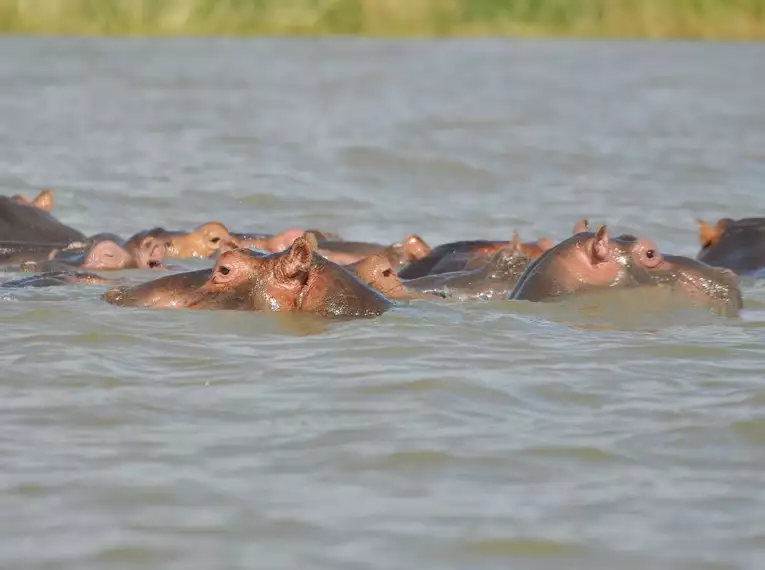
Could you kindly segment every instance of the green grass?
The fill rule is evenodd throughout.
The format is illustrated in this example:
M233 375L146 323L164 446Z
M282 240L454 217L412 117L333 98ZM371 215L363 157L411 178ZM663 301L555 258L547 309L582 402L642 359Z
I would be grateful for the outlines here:
M0 0L0 31L8 33L86 35L355 35L378 36L435 36L532 35L610 37L734 39L765 39L765 0Z

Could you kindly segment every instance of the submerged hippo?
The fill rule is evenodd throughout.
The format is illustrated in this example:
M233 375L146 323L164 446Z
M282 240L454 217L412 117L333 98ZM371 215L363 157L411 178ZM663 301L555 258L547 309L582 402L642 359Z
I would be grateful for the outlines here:
M231 232L231 236L235 239L242 248L247 247L252 247L270 253L277 253L289 248L296 239L306 234L313 236L317 241L343 241L339 235L332 233L314 229L304 230L297 228L290 228L278 234L250 234L235 232Z
M350 272L313 251L311 240L301 235L286 251L265 256L245 249L233 250L220 255L209 280L189 296L185 307L198 309L237 310L303 311L326 316L341 316L370 317L382 314L393 306L392 302L364 283Z
M111 240L106 239L92 243L82 249L73 249L57 251L50 256L50 261L40 262L28 262L21 265L22 271L69 271L73 267L84 269L115 270L138 268L160 268L165 255L165 246L161 241L148 237L128 249Z
M132 248L135 244L148 237L152 237L163 242L166 248L166 258L208 258L218 250L221 241L233 239L225 226L218 222L209 222L199 226L190 232L184 231L170 231L158 227L138 233L128 239L126 245L128 249Z
M43 287L60 286L74 284L102 284L115 283L115 281L90 272L70 271L53 271L7 281L3 283L0 287L5 288L14 288Z
M404 281L405 286L411 290L437 294L446 297L456 294L470 298L485 299L505 299L514 287L531 261L530 257L514 247L499 249L487 263L475 269L430 275Z
M74 242L69 244L63 243L44 243L22 242L4 241L0 243L0 265L7 266L17 266L22 263L27 262L36 262L48 260L56 251L68 248L83 248L87 244L83 242Z
M120 287L109 290L104 294L103 299L112 304L125 307L143 307L166 308L184 307L188 301L188 297L208 281L212 274L213 269L204 269L165 276L133 287Z
M649 271L658 268L663 258L657 247L652 241L627 235L611 238L605 226L601 226L596 233L586 231L578 233L558 244L529 265L511 293L510 298L515 300L542 301L580 292L617 287L628 287L653 283Z
M33 206L43 211L48 212L52 211L53 207L53 192L49 189L44 189L31 201L22 195L18 194L11 196L11 200L21 204Z
M472 240L452 242L440 245L430 251L429 254L401 269L398 275L403 279L413 279L430 275L475 269L487 263L498 250L509 248L514 248L523 253L531 259L536 259L546 251L553 247L553 243L545 238L532 242L521 242L516 232L512 241L487 240Z
M711 266L699 261L683 256L664 254L662 263L656 268L650 271L653 282L661 286L670 286L672 290L689 299L694 305L708 308L719 314L734 316L738 314L743 307L743 303L739 278L734 272L728 269Z
M323 240L318 240L317 244L318 252L328 259L341 265L349 265L360 261L369 255L380 254L386 257L394 269L398 269L427 255L431 250L424 240L415 233L398 242L388 245L366 242Z
M64 224L47 212L37 207L20 203L6 196L0 196L0 241L13 242L52 243L67 245L72 242L85 241L84 234Z
M740 275L750 275L765 267L765 218L747 218L736 220L724 218L717 221L713 226L699 219L699 239L701 248L696 257L700 261L712 266L728 268Z

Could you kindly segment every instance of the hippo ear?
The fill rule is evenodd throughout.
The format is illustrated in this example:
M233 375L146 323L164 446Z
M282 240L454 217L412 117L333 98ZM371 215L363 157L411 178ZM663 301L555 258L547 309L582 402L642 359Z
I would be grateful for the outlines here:
M573 228L572 235L575 235L579 233L585 232L589 232L589 222L585 217L577 221Z
M310 243L311 249L318 249L318 240L316 232L313 230L307 230L301 237Z
M33 201L32 204L36 207L47 212L51 211L53 207L53 192L49 189L44 189L39 193Z
M421 259L431 252L430 246L419 236L415 234L412 234L404 238L403 243L404 251L408 259L413 260Z
M708 247L713 245L719 240L719 223L714 226L714 227L703 220L697 218L697 222L699 230L699 241L702 247Z
M286 278L291 279L299 278L302 275L307 274L310 268L313 250L310 241L302 237L298 237L293 243L287 255L280 259L281 272Z
M553 248L555 244L549 239L543 237L538 240L537 243L540 249L544 252L548 250Z
M520 237L520 236L517 230L514 230L512 242L512 248L516 251L522 251L522 243Z
M602 225L597 231L594 238L592 248L592 254L594 261L601 262L608 260L609 244L609 236L608 231L605 225Z

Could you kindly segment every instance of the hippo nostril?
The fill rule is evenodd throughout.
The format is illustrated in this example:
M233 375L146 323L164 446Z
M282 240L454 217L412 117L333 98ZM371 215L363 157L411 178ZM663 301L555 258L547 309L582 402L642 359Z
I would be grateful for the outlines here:
M386 277L390 277L392 274L392 270L390 269L385 269L382 273L383 276Z

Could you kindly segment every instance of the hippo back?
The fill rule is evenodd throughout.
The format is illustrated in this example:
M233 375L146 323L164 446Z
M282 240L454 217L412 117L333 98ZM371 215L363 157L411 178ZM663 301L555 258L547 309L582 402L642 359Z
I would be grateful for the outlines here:
M0 196L0 240L8 241L54 243L66 245L74 241L86 241L84 234L64 224L47 212L33 206L18 203L6 196Z
M463 270L470 259L476 255L483 254L488 258L487 250L492 252L508 242L504 241L481 240L466 240L442 244L432 249L430 253L418 260L412 262L400 270L398 274L401 279L412 279L435 273L443 273Z
M717 243L701 249L695 258L700 261L712 266L728 268L739 274L749 274L765 267L765 218L744 218L727 224Z

